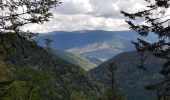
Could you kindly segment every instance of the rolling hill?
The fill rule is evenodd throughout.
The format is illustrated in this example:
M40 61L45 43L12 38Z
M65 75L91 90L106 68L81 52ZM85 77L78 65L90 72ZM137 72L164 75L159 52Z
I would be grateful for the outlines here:
M145 89L144 90L145 85L151 84L157 82L161 79L161 77L158 73L158 71L162 68L160 67L164 64L165 60L156 58L150 54L146 60L144 65L147 70L145 72L144 70L139 68L138 66L140 66L140 60L139 55L135 52L131 51L133 52L126 52L119 54L116 56L103 63L97 67L89 71L90 74L96 79L102 81L107 87L107 83L108 71L108 66L113 63L116 64L117 68L116 72L115 73L116 77L116 81L115 82L117 87L121 89L129 99L130 100L152 100L154 99L154 95L152 92Z

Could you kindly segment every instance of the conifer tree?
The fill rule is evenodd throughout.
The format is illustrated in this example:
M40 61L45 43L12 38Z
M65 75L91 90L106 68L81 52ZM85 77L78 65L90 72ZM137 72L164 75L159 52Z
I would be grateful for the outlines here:
M138 38L137 41L134 41L131 43L135 44L136 47L138 52L143 52L148 51L150 52L157 57L161 58L166 59L167 62L163 65L162 69L160 72L160 74L164 76L164 80L159 83L152 85L146 88L156 91L156 92L158 96L158 100L167 100L167 96L168 98L170 95L170 15L168 15L168 13L170 6L170 0L144 0L149 3L148 4L145 10L142 10L135 13L131 13L123 11L120 12L129 19L125 21L129 24L129 27L130 29L135 31L139 33L138 34L142 36L144 38ZM153 42L149 42L144 39L150 34L155 34L157 37L157 41Z

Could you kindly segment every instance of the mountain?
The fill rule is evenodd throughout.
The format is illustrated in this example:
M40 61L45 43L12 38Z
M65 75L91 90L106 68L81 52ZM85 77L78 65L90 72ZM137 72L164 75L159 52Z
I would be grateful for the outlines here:
M77 54L77 55L66 51L58 50L53 50L51 51L62 59L68 61L68 62L73 64L79 66L87 71L97 66L96 64L92 63L87 59L82 56Z
M165 60L157 58L150 54L148 56L146 60L145 61L144 65L147 70L146 71L140 68L140 56L136 53L138 52L131 51L133 52L124 52L108 60L97 67L89 71L90 74L96 79L102 81L107 87L107 83L108 71L108 66L113 63L116 64L117 68L116 72L115 73L116 80L115 82L117 87L121 89L129 99L130 100L153 100L154 98L154 94L150 91L146 90L144 87L149 84L151 84L157 82L161 79L161 77L158 73L158 72L161 68L161 67L165 62Z
M98 65L110 58L122 52L135 50L135 48L133 44L132 46L131 40L136 40L137 37L141 37L136 33L131 31L112 31L94 30L84 30L82 31L75 31L71 32L61 31L57 31L49 33L43 34L36 38L36 39L41 46L45 46L44 39L47 38L53 40L52 48L57 50L61 50L68 51L75 54L79 54L82 55L90 61ZM148 38L149 40L153 40L155 39L153 34L151 34Z
M114 32L110 31L94 30L88 30L86 31L79 31L67 32L63 31L53 32L41 35L38 37L36 39L41 46L45 46L44 39L47 38L53 40L52 48L57 50L61 50L68 51L73 53L82 55L93 62L96 62L96 64L102 63L104 61L108 59L121 52L134 49L134 48L131 44L131 40L134 40L136 37L138 35L133 32L129 31L122 31ZM98 62L92 60L94 59L98 59Z
M39 96L40 98L35 100L53 100L55 99L49 99L53 97L58 100L69 100L66 98L70 98L70 96L77 94L85 96L86 98L90 100L94 100L95 96L97 96L98 91L97 86L92 80L90 76L86 73L87 72L78 66L72 64L60 58L60 57L49 52L42 47L37 45L32 45L35 43L30 41L25 38L19 38L15 37L15 35L11 36L6 34L5 33L4 40L6 35L7 36L7 40L10 36L10 39L15 39L15 42L23 44L22 45L22 48L17 46L16 50L12 50L9 56L8 54L1 55L2 61L7 64L12 71L16 74L16 82L19 83L23 84L20 86L24 86L22 85L29 82L28 87L31 87L31 90L27 90L32 92L32 87L37 87L38 88L33 89L33 93L37 92L37 95L35 94L31 94L34 96L40 95ZM17 85L13 90L18 89L15 93L19 94L23 92L21 92L21 87ZM48 78L49 75L51 77L50 82L51 83L45 82ZM53 91L55 92L51 93L51 89L55 89ZM24 88L24 93L28 93L27 92ZM49 87L45 85L50 84ZM50 94L48 96L44 95L46 94ZM23 47L24 49L24 53L22 49ZM46 73L50 74L46 76ZM46 89L45 91L46 87L48 88L47 91ZM15 92L10 92L13 94ZM22 39L22 42L19 40ZM6 42L8 45L8 41ZM74 93L76 94L71 94Z

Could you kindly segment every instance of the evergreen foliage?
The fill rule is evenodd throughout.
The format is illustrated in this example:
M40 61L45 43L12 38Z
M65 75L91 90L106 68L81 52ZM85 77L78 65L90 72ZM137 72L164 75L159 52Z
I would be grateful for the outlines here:
M6 93L1 98L6 98L10 100L12 99L10 98L16 98L16 100L23 100L21 99L28 100L69 100L72 98L78 98L82 97L82 99L89 100L94 100L98 95L99 91L97 86L86 72L78 66L76 66L70 63L59 58L58 56L51 53L44 48L36 45L31 45L35 42L30 41L26 38L24 42L22 42L25 47L24 49L26 57L21 53L20 47L16 48L17 50L11 51L11 55L7 57L6 58L6 54L1 55L1 61L5 63L9 66L10 69L13 69L14 77L15 75L17 76L13 80L9 80L9 84L4 83L8 86L7 91L2 93ZM79 91L82 93L76 93L72 94L72 91ZM17 41L21 40L14 36L15 40ZM29 49L28 47L29 45L33 46Z
M168 8L170 8L170 0L144 0L149 3L148 4L146 10L142 10L135 13L128 13L124 11L121 11L121 12L124 16L129 18L130 19L126 21L129 25L131 30L133 30L137 32L142 36L144 37L143 39L141 38L136 39L138 40L137 42L133 41L133 45L134 43L136 47L138 52L142 52L149 51L156 56L167 60L167 63L165 63L161 71L160 70L160 74L164 76L164 80L157 84L153 85L153 87L150 86L146 89L150 89L155 90L158 97L158 100L162 100L162 97L164 98L165 97L163 100L167 100L166 97L168 97L170 96L170 19L168 14L167 16ZM148 36L148 34L150 34L152 33L156 34L158 38L156 42L152 43L145 40L144 38Z

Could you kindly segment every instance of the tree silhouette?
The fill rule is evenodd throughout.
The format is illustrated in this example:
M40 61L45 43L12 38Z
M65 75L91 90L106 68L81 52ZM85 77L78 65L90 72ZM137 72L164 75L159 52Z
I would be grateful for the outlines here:
M114 91L115 87L115 72L117 68L117 66L113 63L114 64L109 64L108 71L108 75L111 86L111 91Z
M162 58L167 60L167 63L165 63L161 71L159 72L164 76L164 80L157 84L148 87L146 88L154 90L156 91L158 96L159 96L158 99L159 100L163 98L163 100L167 100L166 98L170 96L170 15L168 15L168 8L170 8L170 0L144 0L149 3L148 4L146 8L146 10L142 10L135 13L128 13L124 11L121 11L121 13L126 17L130 19L126 20L126 21L129 25L131 30L138 32L143 38L138 38L136 42L133 41L133 45L134 43L136 47L138 52L150 51L148 52L150 52L157 57ZM157 41L152 43L145 40L145 36L146 37L150 34L154 34L158 37Z
M0 32L5 32L10 31L14 32L18 35L27 35L22 32L21 32L20 28L24 25L32 23L43 23L45 21L49 21L49 17L50 19L52 17L52 13L49 12L50 9L56 6L61 3L60 0L0 0L0 14L1 12L0 19Z
M115 86L115 81L116 83L115 79L116 81L116 71L118 66L117 65L113 63L109 63L108 68L107 77L108 79L107 80L109 85L110 85L108 89L107 89L102 92L100 98L99 96L100 99L98 100L126 100L126 98L124 94Z

